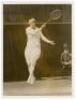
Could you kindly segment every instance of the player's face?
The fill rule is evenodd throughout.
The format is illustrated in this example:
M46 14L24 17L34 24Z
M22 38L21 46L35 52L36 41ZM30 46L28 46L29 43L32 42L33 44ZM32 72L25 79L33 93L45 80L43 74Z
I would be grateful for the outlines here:
M30 26L34 28L35 26L36 28L36 22L32 22L31 21Z

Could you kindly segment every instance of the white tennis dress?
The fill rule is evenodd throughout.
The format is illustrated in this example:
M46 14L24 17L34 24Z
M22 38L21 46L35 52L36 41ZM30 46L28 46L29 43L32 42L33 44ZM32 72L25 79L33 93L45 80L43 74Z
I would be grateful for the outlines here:
M37 61L40 57L41 53L41 39L48 43L50 43L50 39L49 41L42 33L39 29L40 28L35 27L37 28L34 29L30 27L27 27L26 30L27 40L27 44L24 52L25 54L25 58L28 65L28 68L32 63L32 66L30 70L31 72L32 68L35 69L35 66Z
M25 57L28 64L31 64L29 63L34 62L38 60L41 54L41 44L40 40L42 39L44 41L48 43L50 43L50 39L49 41L42 33L39 29L40 28L35 27L37 28L34 29L30 27L29 27L27 28L26 28L27 42L27 43L25 51Z

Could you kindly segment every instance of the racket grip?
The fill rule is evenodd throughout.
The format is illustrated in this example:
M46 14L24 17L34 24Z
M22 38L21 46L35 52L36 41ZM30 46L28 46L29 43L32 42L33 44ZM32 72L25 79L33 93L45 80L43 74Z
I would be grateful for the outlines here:
M47 22L46 24L45 22L42 26L41 24L41 28L47 27L46 26Z

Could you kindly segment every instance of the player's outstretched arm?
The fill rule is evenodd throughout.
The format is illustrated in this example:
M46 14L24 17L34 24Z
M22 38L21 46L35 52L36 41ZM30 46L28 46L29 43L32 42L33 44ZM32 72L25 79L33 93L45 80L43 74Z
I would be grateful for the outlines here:
M57 44L55 42L48 39L42 34L42 31L41 33L41 38L43 41L52 45L53 45Z

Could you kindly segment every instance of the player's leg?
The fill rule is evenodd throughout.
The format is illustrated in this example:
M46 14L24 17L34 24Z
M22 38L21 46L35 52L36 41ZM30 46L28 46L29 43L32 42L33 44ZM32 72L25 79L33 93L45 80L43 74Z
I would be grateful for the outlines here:
M30 72L30 66L31 64L28 53L25 51L25 55L24 56L27 64L28 70L29 74ZM27 80L27 83L31 82L30 81L29 77Z
M29 69L29 78L28 79L30 84L33 84L35 80L34 72L36 64L36 61L32 62L31 63Z

